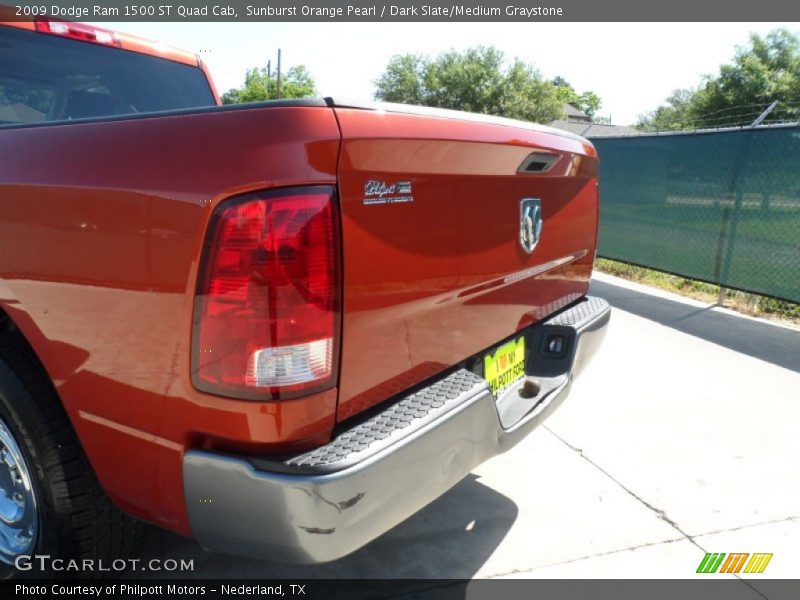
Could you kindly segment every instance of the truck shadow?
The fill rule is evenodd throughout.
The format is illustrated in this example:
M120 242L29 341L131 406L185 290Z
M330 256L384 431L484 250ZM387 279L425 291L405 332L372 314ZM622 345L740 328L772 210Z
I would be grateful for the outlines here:
M800 372L800 332L787 328L744 317L711 310L712 306L700 308L695 305L679 302L592 279L589 293L606 299L612 306L696 337L698 337L741 353L796 372Z
M471 474L447 493L396 527L353 554L334 562L318 565L287 565L261 560L248 559L207 552L192 540L152 527L147 528L140 554L143 565L153 558L194 560L194 571L181 573L158 573L159 577L223 578L350 579L471 579L499 546L517 518L519 510L513 501L479 482L478 476ZM133 577L152 577L153 573L129 573Z

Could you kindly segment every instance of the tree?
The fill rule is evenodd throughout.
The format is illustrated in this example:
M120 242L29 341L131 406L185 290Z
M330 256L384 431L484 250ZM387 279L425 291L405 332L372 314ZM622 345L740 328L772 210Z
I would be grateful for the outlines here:
M559 100L563 103L572 104L587 114L590 118L594 118L602 103L600 97L595 93L591 91L587 91L580 94L576 91L570 83L566 81L563 77L558 76L551 80Z
M797 120L800 103L800 38L786 29L777 29L763 37L752 33L748 45L738 48L731 63L721 65L718 74L705 76L698 88L673 92L666 104L639 118L639 127L648 130L670 130L692 128L710 128L751 124L775 99L780 103L770 116L770 120Z
M719 122L734 124L752 122L756 116L775 100L779 101L778 112L771 117L779 118L800 103L800 38L785 29L771 31L765 38L751 33L749 46L738 48L732 64L721 65L718 77L708 77L693 101L693 111L700 126L719 126Z
M638 128L648 131L672 131L690 128L693 122L692 109L692 104L695 91L686 89L677 89L667 98L666 104L647 114L639 116Z
M375 96L378 100L461 110L540 122L549 122L562 116L561 102L556 95L554 86L543 78L531 64L516 59L506 68L503 53L496 48L479 46L462 52L452 51L444 53L434 59L418 54L397 55L390 60L384 72L376 82Z
M244 85L239 88L233 88L224 93L221 98L223 104L231 104L253 102L275 99L277 98L277 73L268 73L267 68L252 68L247 71ZM313 78L304 66L299 65L290 68L286 73L281 75L281 98L300 98L317 96L317 91Z
M419 54L405 54L392 57L383 73L376 83L376 90L375 97L381 101L417 105L425 105L426 91L423 82L425 72L429 62L427 58Z

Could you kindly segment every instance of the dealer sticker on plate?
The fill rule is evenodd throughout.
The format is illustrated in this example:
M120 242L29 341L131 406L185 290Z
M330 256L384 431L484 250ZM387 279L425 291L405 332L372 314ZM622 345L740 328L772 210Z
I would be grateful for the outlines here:
M484 377L489 384L493 395L497 398L499 393L519 379L524 376L525 360L525 338L522 336L499 347L492 353L487 354L484 358Z

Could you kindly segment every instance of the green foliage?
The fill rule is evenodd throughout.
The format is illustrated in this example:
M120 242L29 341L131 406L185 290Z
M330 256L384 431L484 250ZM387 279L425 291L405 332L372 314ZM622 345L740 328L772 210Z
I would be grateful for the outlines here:
M666 104L659 107L654 111L640 117L637 127L646 131L671 131L691 128L694 120L692 105L696 92L692 90L681 89L673 91L666 100Z
M377 90L375 95L377 99L389 102L418 105L425 105L427 93L423 80L427 69L428 59L420 54L395 55L389 62L384 72L376 83Z
M665 104L648 114L641 116L638 125L643 130L673 130L748 125L775 100L780 101L777 107L769 116L769 120L797 120L800 115L800 38L786 29L777 29L762 37L756 34L751 34L748 46L738 47L732 62L720 66L718 75L705 77L697 89L676 90L668 99Z
M427 63L423 76L423 86L427 93L426 104L439 107L458 108L465 111L492 114L501 114L500 106L502 101L505 76L502 69L503 54L493 48L475 48L467 50L463 54L453 51L440 55L437 60Z
M594 118L602 103L600 97L595 93L591 91L587 91L580 94L562 77L558 76L551 81L555 87L555 91L557 96L562 103L572 104L587 114L590 118Z
M277 74L274 72L269 75L266 68L254 68L247 71L244 86L237 88L233 88L224 93L221 98L223 104L234 104L277 99ZM317 92L313 78L304 66L300 65L290 68L281 78L281 98L302 98L315 96Z
M530 64L517 59L506 68L503 53L495 48L479 46L462 52L452 51L444 53L434 59L420 54L397 55L390 60L384 72L376 82L376 100L461 110L538 122L549 122L562 116L561 102L552 83L543 79L538 71Z
M501 97L499 115L541 123L547 123L562 116L563 112L562 104L555 94L552 84L543 80L533 66L516 58L508 71L505 80L501 86Z

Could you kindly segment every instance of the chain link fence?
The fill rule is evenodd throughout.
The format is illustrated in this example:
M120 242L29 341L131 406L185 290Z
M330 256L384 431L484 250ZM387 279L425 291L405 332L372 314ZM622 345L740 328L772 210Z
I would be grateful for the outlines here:
M601 225L598 255L605 257L796 303L800 301L800 127L793 125L685 133L596 138L592 139L600 155Z

